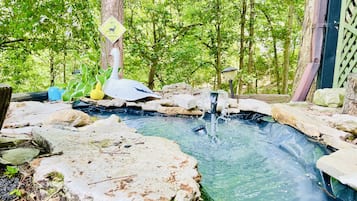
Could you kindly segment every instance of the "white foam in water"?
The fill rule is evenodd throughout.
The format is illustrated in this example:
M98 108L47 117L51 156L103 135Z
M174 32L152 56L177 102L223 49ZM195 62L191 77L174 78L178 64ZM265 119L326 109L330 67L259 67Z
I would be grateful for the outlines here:
M125 115L120 117L130 126L135 127L141 134L160 136L176 141L183 151L195 157L199 163L199 170L202 175L201 183L205 190L213 200L238 201L328 201L327 197L319 185L320 177L315 167L315 161L325 153L320 146L308 141L306 137L289 127L275 123L268 123L264 126L241 120L234 120L217 125L217 133L220 143L216 144L212 143L207 135L196 135L191 129L203 123L195 119L187 118L155 117L138 117Z

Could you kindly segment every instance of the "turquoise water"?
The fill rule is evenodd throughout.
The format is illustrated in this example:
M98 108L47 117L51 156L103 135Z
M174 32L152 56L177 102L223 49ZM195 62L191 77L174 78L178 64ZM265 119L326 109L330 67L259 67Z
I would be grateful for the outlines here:
M209 131L209 123L193 118L163 117L156 116L150 117L126 115L119 114L128 126L136 128L139 133L149 136L161 136L177 142L183 151L197 159L199 171L202 175L201 185L206 193L215 201L324 201L329 199L321 189L319 172L315 168L315 163L318 158L325 154L325 149L316 144L311 142L303 135L293 128L275 123L255 123L250 121L237 119L218 124L217 129L217 135L220 143L212 143L209 136L195 134L191 129L201 124L206 124Z

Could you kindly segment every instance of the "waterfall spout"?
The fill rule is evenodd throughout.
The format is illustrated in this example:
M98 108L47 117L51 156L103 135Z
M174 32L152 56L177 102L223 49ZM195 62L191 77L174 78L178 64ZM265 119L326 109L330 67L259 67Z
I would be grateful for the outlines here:
M211 92L210 95L211 109L210 114L211 112L211 134L214 141L218 140L217 139L216 132L216 116L217 108L218 96L218 92Z

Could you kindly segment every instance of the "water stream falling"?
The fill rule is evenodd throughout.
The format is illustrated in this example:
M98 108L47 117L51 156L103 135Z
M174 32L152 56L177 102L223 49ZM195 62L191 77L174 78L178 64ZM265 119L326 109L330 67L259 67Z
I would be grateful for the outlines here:
M218 139L216 133L216 127L217 121L216 116L217 110L218 96L218 92L211 92L210 95L211 111L210 109L211 119L210 124L211 128L211 132L210 134L212 138L210 139L214 142L218 142Z

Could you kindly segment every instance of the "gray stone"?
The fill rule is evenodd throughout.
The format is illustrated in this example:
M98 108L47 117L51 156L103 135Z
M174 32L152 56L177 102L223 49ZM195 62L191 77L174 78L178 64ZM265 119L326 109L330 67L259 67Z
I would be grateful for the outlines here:
M197 107L202 111L207 112L211 110L210 95L211 91L209 88L205 88L200 90L198 94L198 92L196 92L195 96ZM228 93L222 90L218 90L220 91L216 91L220 94L218 96L217 107L216 111L221 112L228 109L229 107L229 102Z
M238 104L239 100L230 98L229 97L228 102L229 108L239 108L239 102Z
M317 118L317 114L315 115L305 112L301 106L295 107L289 105L283 104L274 104L271 111L272 117L280 123L288 125L293 127L299 130L303 133L313 138L321 141L321 142L337 149L341 149L354 147L355 145L345 142L347 141L341 140L349 133L330 127L327 122L325 122Z
M343 88L326 88L324 89L319 89L315 91L313 98L313 103L317 105L329 107L341 107L343 104L346 90Z
M185 83L175 83L177 84L167 85L162 88L163 98L169 98L173 96L174 95L184 94L188 94L192 95L193 90L191 86Z
M8 162L8 164L16 165L20 165L26 162L28 162L30 161L37 156L41 152L37 149L33 148L18 148L14 149L8 150L1 152L2 157L2 160Z
M144 102L142 105L142 110L147 111L155 111L157 112L161 106L164 106L171 107L175 105L173 100L169 99L157 99L159 100L155 100Z
M346 93L345 100L343 106L343 112L344 114L357 115L357 73L351 73L348 77L348 78L346 86Z
M183 109L190 110L196 108L197 106L196 100L194 96L193 95L185 94L182 94L178 95L174 95L170 98L174 101L175 105L178 105L180 107L185 108Z
M50 116L56 111L67 109L71 109L71 105L66 103L62 103L56 102L58 103L48 102L44 103L32 101L26 102L11 102L10 105L7 117L4 123L4 128L18 128L32 126L39 126L49 119Z
M357 135L357 117L345 114L335 114L332 116L333 117L329 119L331 124L336 128L340 130L341 130Z
M114 99L108 100L104 99L106 100L99 100L97 101L97 105L107 107L123 107L125 105L126 101L122 99Z
M271 105L265 102L253 99L239 99L239 109L242 111L248 111L257 112L262 114L271 115Z
M78 127L87 125L91 123L91 119L89 115L81 111L77 110L69 109L64 110L58 111L53 113L45 123L46 124L62 125L67 126Z
M352 188L357 189L357 149L353 148L351 149L342 149L335 152L329 155L321 157L317 162L317 168L324 172L340 181L340 182L349 186Z
M21 134L5 134L5 133L0 135L0 147L12 147L31 140L31 137L29 135Z
M200 110L196 109L191 110L187 110L183 108L179 107L160 107L158 110L159 113L161 113L169 115L184 115L195 116L199 116L203 114L204 113Z

